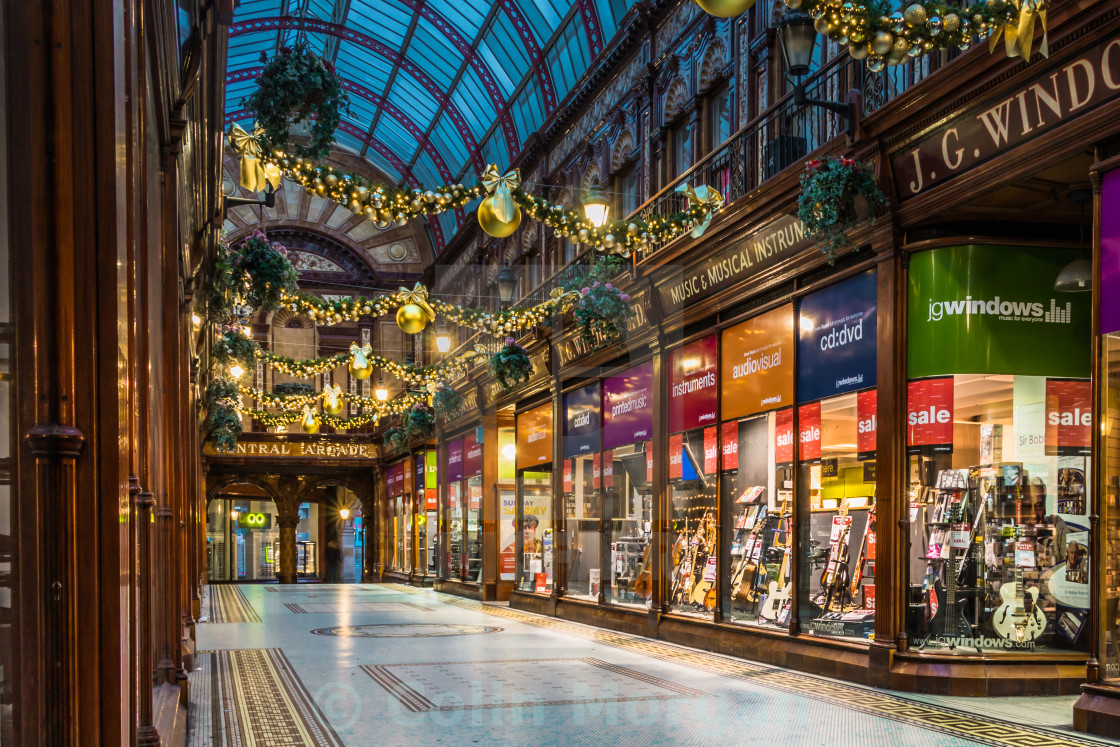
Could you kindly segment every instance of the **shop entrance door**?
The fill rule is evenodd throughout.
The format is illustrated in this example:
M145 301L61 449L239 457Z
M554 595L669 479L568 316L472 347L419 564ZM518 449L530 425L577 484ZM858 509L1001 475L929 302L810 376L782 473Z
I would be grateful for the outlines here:
M208 577L209 582L237 581L246 582L275 580L278 569L279 528L276 519L276 507L272 501L242 498L217 498L208 504L206 546Z

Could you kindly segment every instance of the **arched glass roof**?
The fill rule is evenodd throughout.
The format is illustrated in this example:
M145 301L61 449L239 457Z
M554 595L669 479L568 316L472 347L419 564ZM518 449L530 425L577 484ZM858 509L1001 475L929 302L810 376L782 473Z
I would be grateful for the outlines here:
M364 157L381 172L403 186L432 186L459 181L472 184L488 162L505 168L563 100L617 30L623 17L636 0L436 0L241 0L230 31L227 77L226 121L252 125L240 102L252 91L262 66L261 52L271 56L302 32L313 49L334 62L352 101L352 114L344 119L336 135L337 144ZM437 250L454 234L466 213L443 213L430 223Z

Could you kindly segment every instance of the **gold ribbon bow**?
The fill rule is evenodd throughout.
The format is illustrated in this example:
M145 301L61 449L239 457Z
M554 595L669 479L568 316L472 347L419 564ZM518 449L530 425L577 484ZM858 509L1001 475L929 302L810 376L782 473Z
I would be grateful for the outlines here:
M436 317L436 313L428 302L428 292L425 286L421 283L417 282L412 290L402 286L398 289L402 300L402 304L406 304L410 303L415 304L421 308L425 314L429 322L435 321Z
M514 169L502 175L495 164L490 164L482 174L481 179L483 185L489 193L495 197L493 208L494 216L505 223L513 220L516 214L516 206L510 193L521 185L520 169Z
M259 140L263 130L258 126L252 135L235 123L230 126L229 139L231 146L240 157L240 185L251 192L264 191L270 184L274 190L281 185L281 171L275 164L262 162L262 150Z
M723 205L722 195L716 190L706 185L702 185L695 187L685 184L680 184L675 191L683 193L688 199L692 205L708 206L708 212L696 225L691 232L691 236L698 238L702 236L710 224L716 211Z
M359 352L368 357L372 354L372 348L370 343L367 343L360 347L356 343L352 342L349 349L350 353L353 354Z
M550 296L553 299L558 300L562 298L565 294L565 289L562 287L556 287L551 291Z
M1047 12L1050 4L1049 0L1015 0L1019 12L1017 16L1002 26L997 26L989 39L989 51L994 52L1001 34L1004 40L1007 57L1020 56L1029 63L1033 47L1036 23L1042 27L1042 35L1039 53L1048 58Z

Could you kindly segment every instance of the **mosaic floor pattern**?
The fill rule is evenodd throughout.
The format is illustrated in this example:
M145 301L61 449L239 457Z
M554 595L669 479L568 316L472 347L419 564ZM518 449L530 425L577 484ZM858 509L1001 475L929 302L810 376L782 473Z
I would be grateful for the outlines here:
M210 586L210 622L223 623L261 622L261 619L243 593L241 586L228 584Z
M391 745L631 745L647 747L666 745L728 745L860 747L938 747L982 745L1025 747L1120 747L1120 742L1080 736L1069 727L1073 697L1001 699L989 709L985 700L945 699L883 691L642 638L405 586L210 586L208 600L215 619L256 618L265 625L199 625L198 670L191 674L190 747L269 745L380 747ZM294 611L292 606L317 613L310 618Z

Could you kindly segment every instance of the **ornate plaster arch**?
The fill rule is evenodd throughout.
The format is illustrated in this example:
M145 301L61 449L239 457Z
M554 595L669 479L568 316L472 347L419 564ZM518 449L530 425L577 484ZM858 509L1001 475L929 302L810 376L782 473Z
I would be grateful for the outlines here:
M667 122L676 117L688 104L691 98L689 92L687 83L683 77L678 75L671 81L666 89L664 101L664 120Z
M610 167L612 172L617 171L625 165L632 159L636 145L636 140L631 126L625 126L616 138L611 153L611 160Z
M271 500L279 506L280 501L274 486L265 481L249 475L228 475L221 478L210 486L207 490L207 503L216 498L223 492L233 486L241 484L254 486L266 492Z
M704 52L699 71L698 90L703 93L707 91L720 77L727 64L728 58L726 45L722 38L714 37Z

